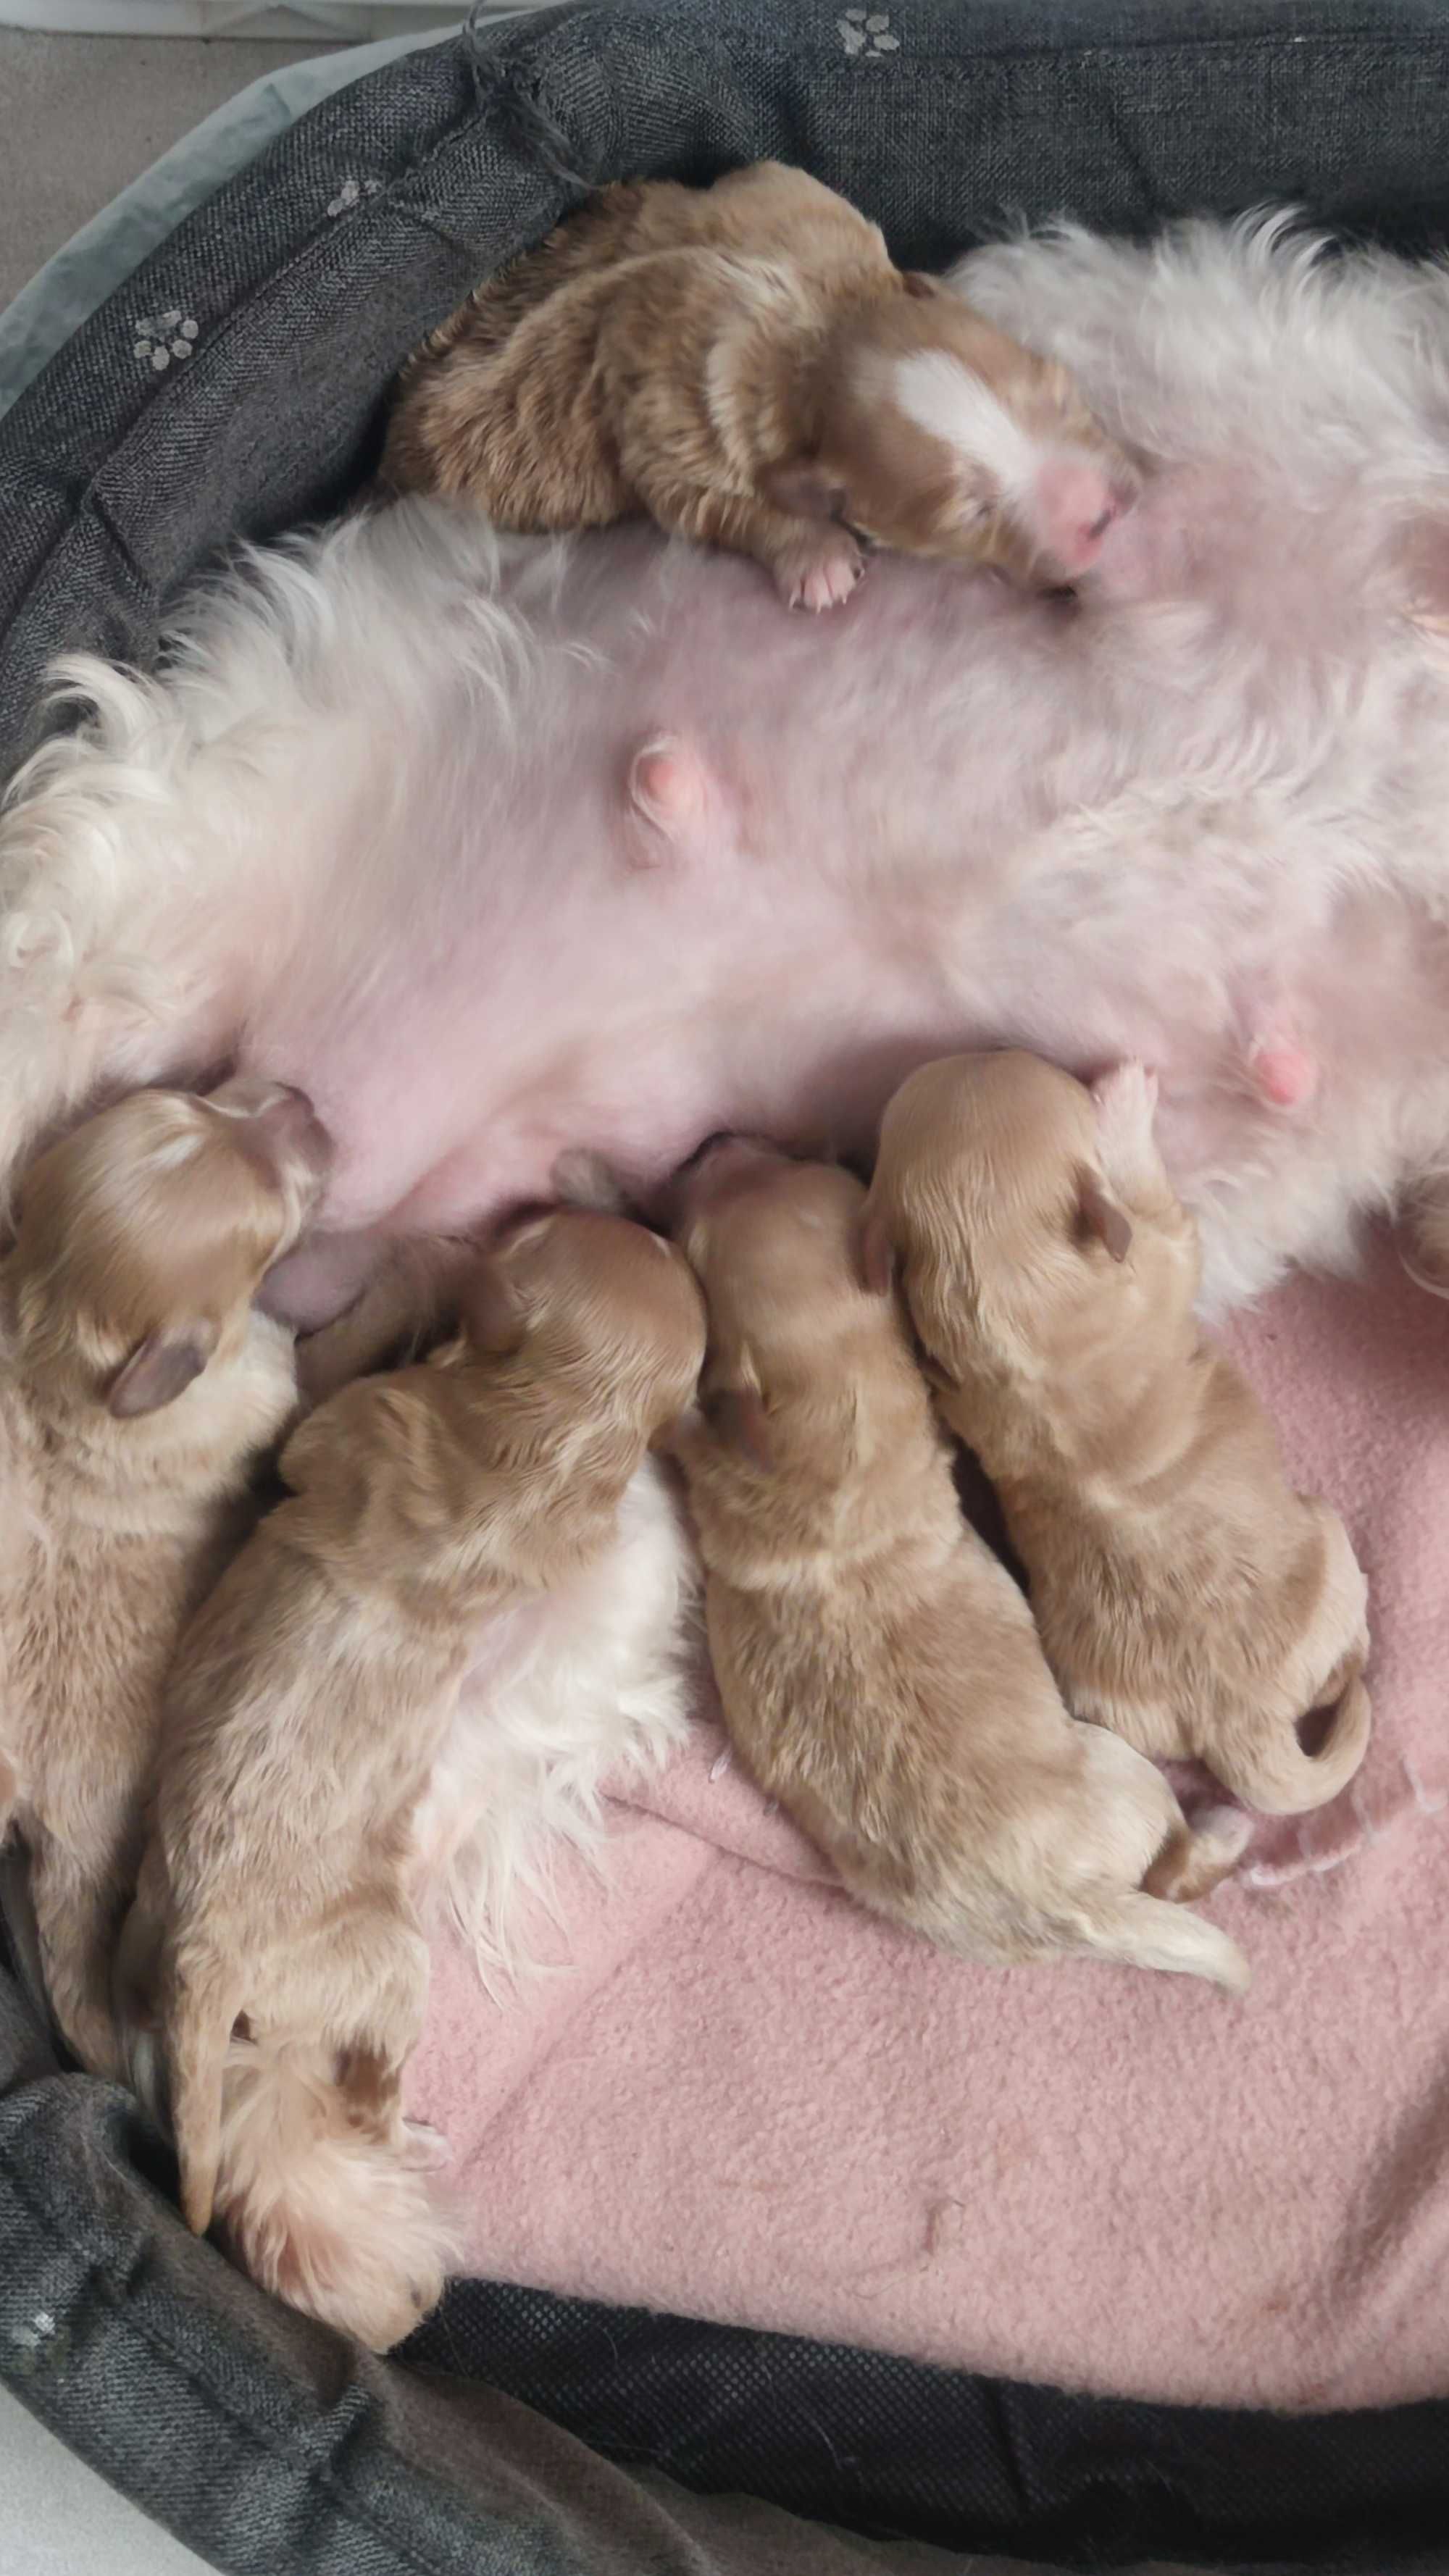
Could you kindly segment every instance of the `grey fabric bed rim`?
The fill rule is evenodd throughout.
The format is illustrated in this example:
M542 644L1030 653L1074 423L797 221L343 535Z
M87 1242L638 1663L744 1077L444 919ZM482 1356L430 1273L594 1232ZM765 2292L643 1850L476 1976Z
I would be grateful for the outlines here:
M155 656L164 604L198 567L238 535L263 536L335 506L368 462L382 390L408 347L484 273L545 230L589 182L632 170L702 176L767 152L802 160L878 216L903 258L937 265L1004 212L1072 211L1099 224L1142 227L1183 208L1235 211L1266 197L1299 197L1330 220L1420 242L1434 233L1449 122L1449 29L1433 0L904 0L889 28L896 50L851 49L838 0L638 0L638 6L584 6L477 32L392 65L323 103L213 197L90 319L0 425L0 775L34 734L41 677L55 652L84 645L145 664ZM540 146L550 129L570 179Z

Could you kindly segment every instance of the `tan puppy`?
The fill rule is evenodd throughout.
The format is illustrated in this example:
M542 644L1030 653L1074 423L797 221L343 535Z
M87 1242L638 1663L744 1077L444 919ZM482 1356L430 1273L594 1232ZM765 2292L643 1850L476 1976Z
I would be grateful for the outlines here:
M481 288L416 354L402 374L381 473L391 488L470 498L505 528L543 530L599 526L645 512L666 529L747 553L768 568L788 605L818 610L846 599L865 567L860 537L914 554L1001 565L1030 580L1065 583L1087 569L1135 488L1134 468L1091 416L1066 371L1029 353L927 277L894 268L879 229L805 172L766 162L695 191L668 181L608 187L534 250Z
M1078 1953L1204 1976L1241 1992L1249 1971L1226 1934L1154 1893L1200 1894L1227 1870L1243 1843L1242 1822L1194 1837L1162 1775L1110 1733L1069 1719L1045 1664L1023 1595L960 1515L949 1455L894 1298L863 1286L857 1265L864 1187L837 1167L791 1164L768 1148L732 1138L716 1145L681 1176L677 1233L705 1286L711 1340L698 1420L678 1435L705 1566L709 1641L731 1738L756 1779L831 1856L848 1890L872 1908L959 1954L1005 1964Z
M866 1227L870 1266L880 1273L887 1243L899 1255L908 1307L938 1381L941 1415L976 1452L997 1488L1029 1585L1045 1651L1069 1704L1155 1756L1197 1756L1247 1804L1274 1814L1309 1809L1337 1795L1359 1767L1368 1743L1366 1584L1337 1514L1289 1490L1272 1425L1236 1368L1201 1335L1194 1316L1200 1261L1196 1228L1173 1194L1153 1138L1156 1084L1131 1065L1089 1090L1068 1074L1020 1052L944 1059L910 1077L887 1109Z
M121 2071L109 2001L109 1949L140 1855L143 1795L167 1664L185 1620L243 1532L247 1483L297 1408L292 1335L251 1305L265 1270L295 1239L321 1187L327 1144L303 1097L276 1085L232 1082L204 1101L177 1093L143 1092L96 1116L34 1163L20 1185L16 1241L0 1267L0 1675L0 1837L15 1823L27 1843L42 1962L57 2020L82 2063L98 2073Z
M648 1447L692 1396L704 1348L701 1300L686 1265L667 1242L619 1219L571 1212L531 1219L478 1259L463 1296L464 1336L427 1365L348 1385L295 1433L280 1462L290 1492L231 1566L183 1641L168 1691L155 1820L122 1963L129 1992L154 1990L188 2221L203 2232L219 2202L229 2236L258 2279L384 2349L440 2290L443 2241L420 2186L410 2184L399 2083L423 2016L428 1958L415 1907L414 1818L467 1675L614 1537L621 1500Z

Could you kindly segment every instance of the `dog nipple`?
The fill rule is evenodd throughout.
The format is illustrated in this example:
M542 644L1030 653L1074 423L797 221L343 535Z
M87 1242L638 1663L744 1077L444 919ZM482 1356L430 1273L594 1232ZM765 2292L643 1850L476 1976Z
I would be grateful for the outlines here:
M666 840L678 843L702 814L707 796L704 768L689 745L676 736L661 736L641 747L630 762L628 792L631 804L643 821ZM640 863L657 864L661 853L654 849Z
M1320 1069L1316 1059L1305 1049L1293 1043L1260 1043L1251 1048L1248 1061L1251 1078L1259 1095L1268 1105L1283 1109L1295 1109L1307 1106L1317 1090Z

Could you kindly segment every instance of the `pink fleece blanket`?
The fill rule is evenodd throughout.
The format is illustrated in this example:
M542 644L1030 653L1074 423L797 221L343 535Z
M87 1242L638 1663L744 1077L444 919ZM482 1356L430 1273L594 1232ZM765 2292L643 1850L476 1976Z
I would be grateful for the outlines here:
M722 1739L709 1723L661 1781L617 1798L607 1881L569 1879L557 1970L495 2007L458 1951L439 1948L430 2023L412 2072L413 2106L451 2136L475 2270L561 2290L864 2343L974 2370L1168 2398L1304 2407L1380 2402L1449 2391L1449 1737L1441 1705L1449 1659L1449 1312L1408 1284L1385 1247L1364 1284L1296 1282L1232 1332L1233 1347L1280 1423L1295 1478L1342 1508L1370 1574L1377 1734L1359 1782L1316 1818L1262 1826L1239 1879L1214 1905L1256 1969L1245 2004L1192 1982L1079 1963L1002 1972L953 1963L855 1911L812 1850L736 1771L715 1772Z

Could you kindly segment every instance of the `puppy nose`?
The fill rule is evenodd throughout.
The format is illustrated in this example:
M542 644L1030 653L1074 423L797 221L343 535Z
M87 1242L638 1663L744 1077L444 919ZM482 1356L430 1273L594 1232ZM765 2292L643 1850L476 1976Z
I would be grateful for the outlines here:
M676 1171L666 1193L667 1219L672 1232L679 1233L738 1183L763 1166L788 1162L790 1158L768 1140L733 1131L720 1131L708 1137Z
M299 1113L309 1118L313 1113L310 1099L298 1087L257 1076L240 1076L224 1082L208 1096L210 1106L229 1116L247 1119Z
M1043 467L1035 480L1035 508L1048 554L1069 578L1090 566L1106 533L1131 502L1123 487L1091 462L1083 459L1058 459Z
M316 1177L324 1176L332 1157L332 1141L316 1116L310 1097L298 1087L265 1077L235 1077L210 1094L209 1105L224 1115L245 1123L252 1144L270 1160L273 1156L294 1157Z
M676 1168L674 1178L680 1179L700 1168L707 1159L720 1147L734 1141L734 1130L717 1130L708 1134Z

